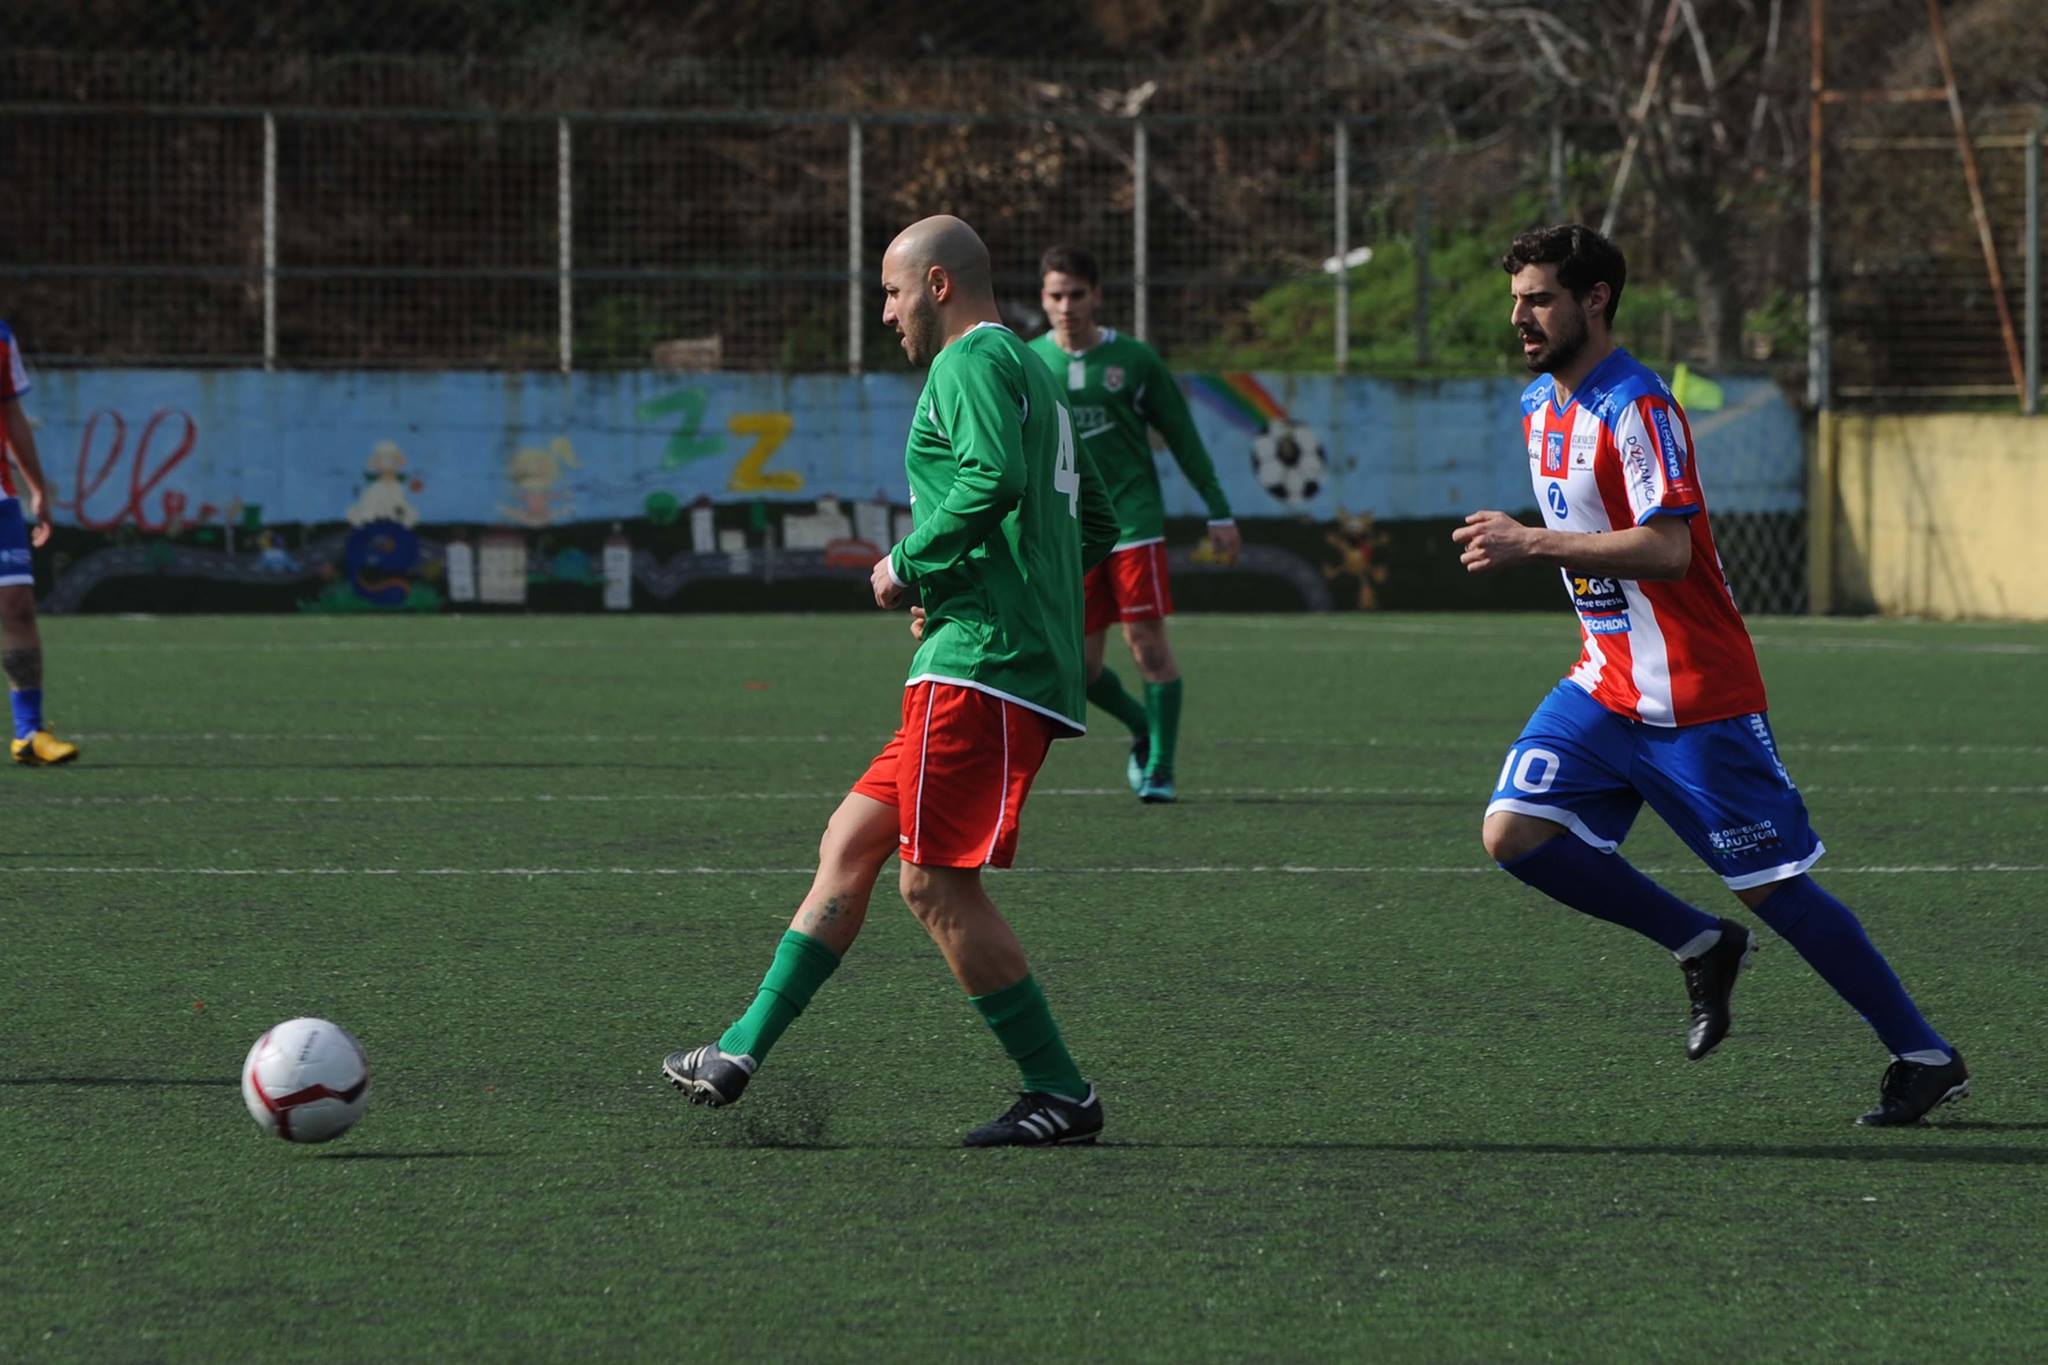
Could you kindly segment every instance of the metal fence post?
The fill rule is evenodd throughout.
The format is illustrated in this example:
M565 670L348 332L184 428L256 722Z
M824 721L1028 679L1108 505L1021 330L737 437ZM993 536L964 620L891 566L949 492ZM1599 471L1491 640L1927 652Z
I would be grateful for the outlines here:
M1349 264L1348 260L1349 198L1349 126L1340 118L1335 124L1334 182L1335 194L1334 216L1335 286L1334 349L1334 369L1341 374L1347 370L1349 355Z
M1139 340L1147 340L1149 335L1148 318L1149 267L1147 254L1149 159L1145 124L1141 121L1133 121L1133 333Z
M2025 177L2026 197L2025 220L2026 241L2025 256L2025 352L2023 410L2027 415L2037 415L2040 409L2042 327L2041 232L2041 166L2044 117L2028 132L2025 153Z
M262 213L262 260L263 366L266 371L275 370L277 355L277 135L274 114L265 112L263 120Z
M558 215L558 324L559 368L563 374L571 373L573 365L573 191L571 127L566 116L557 119L558 161L557 207Z
M1551 223L1560 223L1566 220L1564 183L1565 179L1564 138L1562 124L1553 116L1549 131L1549 158L1548 197Z
M1414 230L1414 248L1416 287L1415 339L1416 349L1415 362L1419 367L1431 364L1430 308L1430 251L1431 211L1429 178L1431 173L1430 163L1425 160L1418 178Z
M850 374L861 374L863 367L864 326L862 318L863 228L864 185L863 180L863 128L858 118L848 121L847 173L848 177L847 229L848 244L847 321L847 367Z

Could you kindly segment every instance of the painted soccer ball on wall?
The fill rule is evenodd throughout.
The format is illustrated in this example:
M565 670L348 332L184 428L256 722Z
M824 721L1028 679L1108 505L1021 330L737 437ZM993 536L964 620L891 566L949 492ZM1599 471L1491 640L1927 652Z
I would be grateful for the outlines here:
M1260 485L1275 498L1291 507L1305 506L1315 498L1328 474L1322 441L1309 427L1282 419L1274 421L1253 443L1251 454L1253 473Z
M322 1018L296 1018L276 1025L258 1039L245 1060L241 1080L244 1102L257 1124L285 1141L319 1144L339 1136L360 1120L366 1105L370 1081L366 1055L350 1033Z

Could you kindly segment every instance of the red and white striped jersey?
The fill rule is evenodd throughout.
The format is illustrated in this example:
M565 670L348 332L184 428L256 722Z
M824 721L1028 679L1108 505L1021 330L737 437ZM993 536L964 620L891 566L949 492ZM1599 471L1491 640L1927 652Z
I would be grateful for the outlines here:
M14 334L4 321L0 321L0 404L16 400L33 386ZM11 460L6 458L7 441L4 430L0 430L0 498L15 497Z
M1628 529L1662 515L1688 518L1692 547L1690 568L1680 581L1643 581L1589 576L1566 568L1563 575L1581 624L1582 654L1568 679L1620 716L1658 726L1690 725L1767 710L1767 699L1751 641L1732 597L1710 529L1688 421L1663 380L1618 347L1582 383L1560 410L1551 376L1540 376L1523 394L1524 427L1532 480L1546 526L1560 532L1597 533Z

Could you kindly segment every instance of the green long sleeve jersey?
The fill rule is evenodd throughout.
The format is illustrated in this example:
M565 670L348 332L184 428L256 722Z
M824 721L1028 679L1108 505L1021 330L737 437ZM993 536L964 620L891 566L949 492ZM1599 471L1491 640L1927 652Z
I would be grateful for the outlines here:
M983 323L946 346L933 361L908 434L905 465L911 492L912 531L890 551L890 570L927 611L923 640L913 659L907 685L931 679L976 688L1045 714L1077 734L1084 731L1083 574L1108 554L1118 538L1115 518L1104 484L1074 433L1070 413L1054 380L1009 328Z
M1158 429L1192 487L1204 501L1211 522L1230 521L1232 511L1179 386L1155 349L1141 341L1104 328L1098 342L1082 354L1068 353L1049 332L1029 343L1065 392L1081 439L1105 481L1119 524L1118 549L1163 540L1165 516L1162 491L1147 428Z

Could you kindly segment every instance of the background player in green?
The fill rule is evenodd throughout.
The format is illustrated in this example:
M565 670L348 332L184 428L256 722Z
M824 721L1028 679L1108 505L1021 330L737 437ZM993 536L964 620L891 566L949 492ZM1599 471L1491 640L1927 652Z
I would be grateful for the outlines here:
M1144 342L1099 326L1099 268L1090 252L1057 245L1041 259L1042 302L1052 330L1030 343L1067 395L1079 434L1107 486L1120 528L1112 556L1087 576L1088 701L1125 723L1134 738L1126 776L1142 800L1155 803L1175 800L1175 758L1183 685L1164 625L1173 608L1166 565L1164 502L1148 429L1160 431L1186 477L1206 504L1212 548L1228 562L1237 556L1242 543L1229 506L1177 383L1156 351ZM1145 689L1142 705L1125 691L1115 672L1103 665L1107 628L1120 621Z
M997 316L988 251L967 223L934 216L905 228L883 256L884 322L898 330L911 363L929 369L905 450L914 529L872 568L871 585L878 607L914 600L910 630L919 643L904 694L901 727L833 814L821 844L818 869L751 1007L714 1042L668 1054L663 1074L700 1104L736 1102L771 1047L838 964L862 926L874 882L892 851L901 857L900 891L1023 1076L1023 1093L1009 1111L966 1135L969 1147L1092 1142L1102 1128L1102 1106L1070 1056L1016 937L981 885L981 867L1011 864L1022 803L1052 739L1084 732L1083 574L1116 540L1107 493L1077 441L1059 388Z

